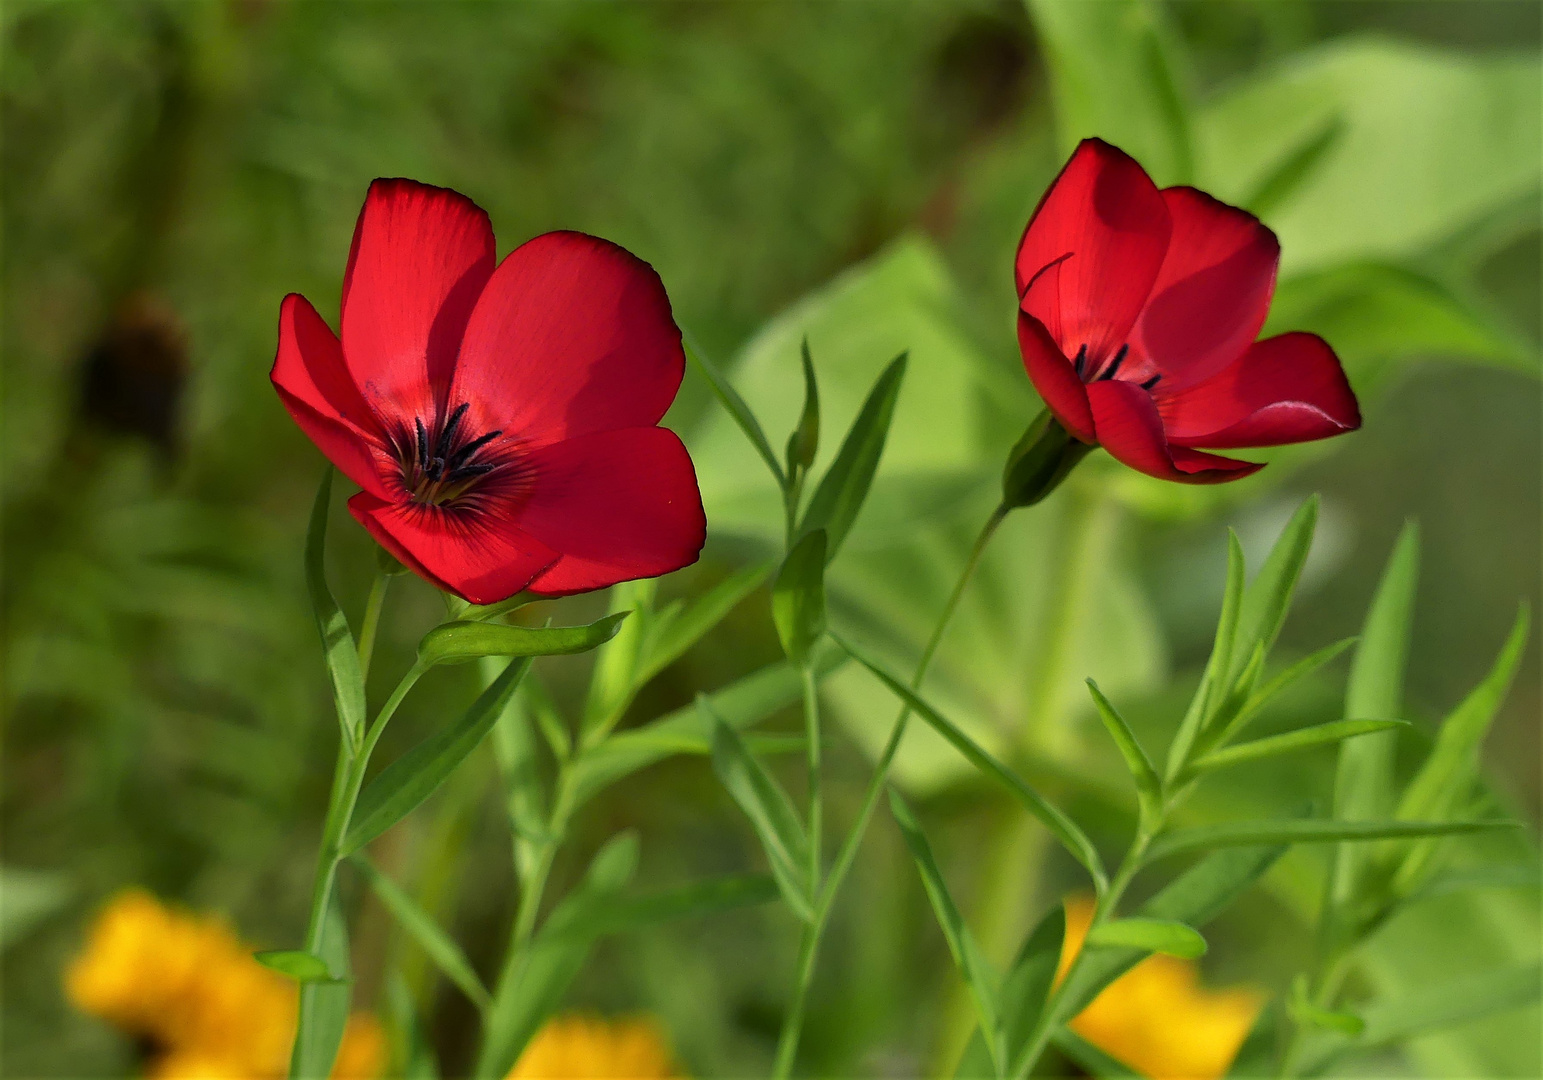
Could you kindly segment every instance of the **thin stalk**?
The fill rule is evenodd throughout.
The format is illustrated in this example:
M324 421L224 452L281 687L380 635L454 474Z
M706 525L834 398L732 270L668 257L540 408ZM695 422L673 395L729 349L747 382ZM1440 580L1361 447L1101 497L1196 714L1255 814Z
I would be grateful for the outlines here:
M805 665L802 671L803 701L806 725L809 812L808 817L809 860L808 872L812 890L818 891L822 878L822 856L823 804L821 780L821 727L815 674L811 666Z
M801 1030L807 994L822 937L840 887L855 861L856 854L884 787L889 769L905 732L911 709L902 707L868 785L859 814L842 845L828 877L821 887L817 873L812 879L819 890L814 919L804 930L794 997L780 1033L773 1080L785 1080L790 1076ZM958 579L921 654L911 681L912 689L919 689L948 625L994 533L1011 508L1002 505L995 509L980 531ZM813 695L813 676L806 671L805 700L807 717L815 717L810 733L811 799L811 849L818 851L816 808L819 757L817 709L810 706ZM810 864L818 871L817 853Z
M371 661L377 638L377 632L390 578L389 574L379 573L374 579L365 607L358 644L358 650L361 675L361 681L367 685Z

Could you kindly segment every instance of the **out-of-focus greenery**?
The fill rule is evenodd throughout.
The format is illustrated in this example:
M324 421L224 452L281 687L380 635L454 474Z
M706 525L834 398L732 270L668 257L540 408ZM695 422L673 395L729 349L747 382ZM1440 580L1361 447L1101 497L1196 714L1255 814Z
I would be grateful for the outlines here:
M4 1072L16 1076L120 1076L135 1068L134 1049L63 1004L59 974L101 898L127 883L231 914L246 936L277 948L298 942L335 735L300 573L300 540L322 460L280 408L266 382L280 297L297 290L333 313L354 215L370 178L398 174L461 189L490 211L503 250L552 227L604 234L657 266L683 324L726 366L777 442L799 409L798 341L807 333L819 368L826 432L842 431L883 363L909 348L908 377L874 493L831 572L831 618L908 668L990 500L1001 458L1037 406L1012 342L1011 252L1036 201L1076 138L1098 132L1139 156L1160 183L1191 182L1253 209L1280 233L1285 254L1272 328L1316 328L1338 346L1364 403L1366 430L1324 446L1281 452L1257 479L1207 491L1146 482L1096 455L1050 503L1010 519L944 648L929 693L1074 809L1100 843L1123 837L1134 808L1079 687L1089 674L1156 743L1199 675L1221 591L1228 521L1256 561L1303 491L1324 493L1318 544L1281 651L1300 654L1356 630L1397 528L1417 516L1427 539L1407 696L1409 767L1441 716L1487 671L1519 599L1539 597L1540 9L1528 2L945 2L728 4L128 2L6 3L3 17L4 461ZM806 1067L831 1075L922 1075L949 1034L952 972L898 834L877 823L829 936L805 1039ZM797 929L770 906L604 944L573 991L576 1004L658 1013L696 1076L764 1072L789 985ZM1032 880L1014 878L1043 840L924 730L912 732L898 771L988 952L1001 952L1074 878L1054 855ZM455 932L484 976L497 964L514 897L489 753L373 851ZM663 882L756 866L758 854L703 759L682 757L627 779L586 810L562 876L573 877L605 835L640 828L644 878ZM1540 949L1536 890L1509 888L1430 899L1385 929L1356 978L1368 994L1527 959ZM703 563L661 586L667 596L699 588L771 549L779 508L758 460L691 377L670 420L693 448L713 530ZM1324 853L1301 850L1216 928L1208 976L1283 989L1306 951ZM1539 1015L1533 1007L1431 1037L1374 1064L1379 1074L1537 1076ZM639 698L629 720L649 719L778 656L763 590ZM1538 823L1540 680L1534 646L1488 743L1490 793L1515 816ZM831 678L830 818L848 821L893 702L853 671ZM1191 822L1285 813L1330 796L1328 753L1237 770L1186 811ZM429 675L387 735L383 762L461 708L475 689L468 668ZM439 607L426 585L395 585L371 689L382 693ZM386 954L420 965L353 881L360 999L379 1002ZM368 539L340 513L333 575L346 609L359 612L372 567ZM431 1033L452 1076L473 1050L470 1007L441 983ZM1275 722L1337 719L1343 665L1296 689ZM1514 838L1459 844L1465 861L1536 856ZM559 700L572 705L586 660L542 667ZM604 598L565 600L567 622L601 614Z

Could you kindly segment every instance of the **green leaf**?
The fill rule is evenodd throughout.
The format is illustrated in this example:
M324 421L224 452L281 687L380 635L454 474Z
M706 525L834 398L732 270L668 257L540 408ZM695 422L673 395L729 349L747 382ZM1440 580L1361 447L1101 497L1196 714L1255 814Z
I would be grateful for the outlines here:
M67 877L47 872L13 867L0 867L0 939L1 950L23 939L45 920L62 908L73 898L75 887Z
M273 950L254 953L254 959L265 966L299 982L327 982L333 979L327 964L320 957L302 950Z
M698 697L704 721L713 724L713 768L725 788L749 819L766 853L770 866L788 904L805 922L812 922L814 914L808 877L808 841L802 824L785 792L748 750L734 728L715 715L705 697Z
M1231 846L1401 839L1464 834L1498 828L1516 827L1516 823L1502 820L1417 822L1399 821L1353 821L1310 819L1232 822L1176 829L1157 838L1148 850L1146 863L1183 851L1212 849Z
M1344 135L1346 128L1341 116L1331 115L1326 118L1317 130L1308 131L1257 184L1252 195L1238 204L1260 218L1266 218L1281 204L1288 201L1319 168L1327 155Z
M1320 502L1318 496L1314 495L1306 499L1294 514L1280 535L1256 577L1245 590L1239 610L1236 642L1231 654L1232 677L1228 684L1229 691L1253 659L1257 648L1267 657L1289 610L1295 588L1310 550L1316 525ZM1388 713L1352 713L1361 716L1395 715ZM1213 698L1213 704L1220 704L1220 698Z
M969 929L951 897L924 833L899 794L890 788L889 797L892 812L916 863L929 899L955 962L971 993L981 1030L985 1035L990 1056L998 1075L1002 1074L1004 1059L998 1016L996 977L980 952Z
M698 350L689 336L684 336L683 343L686 354L705 378L729 414L765 462L775 478L779 487L786 489L788 481L758 421L751 410L723 373Z
M833 639L855 659L870 671L907 705L919 715L985 775L1003 784L1056 838L1087 870L1101 891L1107 880L1101 859L1091 841L1075 822L1028 785L1014 772L996 760L913 691L843 640L832 635Z
M651 627L657 582L651 579L619 583L610 589L610 611L612 616L624 616L631 611L634 617L623 622L598 652L592 670L581 722L581 742L587 744L597 741L621 718L636 692L638 669Z
M1094 927L1087 936L1087 944L1096 947L1133 948L1177 957L1183 959L1195 959L1205 954L1207 946L1203 937L1191 927L1179 921L1136 917L1111 920Z
M461 621L446 623L428 632L419 644L419 661L426 666L461 663L486 656L524 657L577 654L589 651L611 639L629 613L624 611L608 615L588 625L540 628Z
M530 663L528 657L512 661L498 678L484 690L456 723L433 734L380 772L360 793L342 847L342 854L351 854L395 824L423 802L464 761L490 731L517 688Z
M827 534L827 560L834 559L852 526L865 499L882 455L906 368L908 354L902 353L885 368L862 405L837 454L812 496L799 527L801 537L823 528Z
M1245 559L1235 531L1228 527L1228 568L1222 606L1210 656L1204 674L1168 753L1166 772L1170 781L1178 777L1188 759L1203 725L1211 713L1211 701L1222 701L1227 693L1232 654L1245 584Z
M1083 138L1097 136L1114 143L1138 159L1161 186L1191 182L1194 168L1187 97L1176 77L1178 43L1165 24L1161 7L1143 0L1107 0L1097 3L1065 3L1054 0L1028 0L1028 8L1050 71L1058 140L1065 154Z
M325 1080L329 1077L350 1016L351 980L348 927L342 910L340 892L334 887L324 921L319 954L330 975L328 980L303 982L300 987L296 1035L292 1050L289 1076L294 1080Z
M1225 744L1238 734L1269 702L1295 682L1310 675L1337 657L1360 639L1351 637L1322 648L1291 665L1263 686L1253 691L1238 711L1223 723L1217 725L1211 734L1199 744L1205 750Z
M1057 902L1046 914L1028 937L1004 980L1000 998L1000 1026L1008 1073L1016 1075L1020 1070L1021 1058L1047 1000L1058 970L1065 934L1065 906Z
M710 754L712 728L704 725L699 709L693 704L650 722L613 735L585 751L571 766L570 779L572 803L577 807L616 780L676 754ZM745 729L800 699L802 687L799 671L784 661L764 667L709 695L712 711L737 729ZM830 644L817 650L814 661L817 674L822 677L846 662L845 652Z
M1161 811L1163 801L1162 784L1145 752L1128 724L1102 693L1093 679L1089 678L1086 682L1099 714L1122 756L1135 782L1144 814L1152 821Z
M1075 1032L1062 1026L1056 1030L1052 1037L1052 1043L1074 1063L1096 1080L1143 1080L1143 1075L1083 1038Z
M453 609L456 619L467 621L488 621L523 607L542 598L530 592L522 592L500 601L486 605L475 605L467 604L457 609Z
M313 613L324 648L324 657L332 685L336 711L345 741L353 750L357 750L364 733L366 720L366 699L357 647L348 623L327 584L325 568L325 548L333 469L328 466L314 501L307 535L305 555L305 577Z
M1409 726L1407 722L1399 720L1346 720L1317 725L1229 747L1209 753L1192 763L1191 768L1199 773L1281 754L1307 749L1365 734Z
M774 582L771 599L773 620L784 651L790 661L801 667L807 663L812 648L824 634L826 627L824 573L826 562L826 532L816 528L802 537L787 555Z
M395 1060L401 1062L402 1080L440 1080L441 1073L435 1052L417 1012L416 1003L406 981L398 971L388 975L386 986L386 1019L388 1028L396 1034Z
M636 681L638 686L643 686L685 653L723 620L741 602L764 583L771 571L771 563L759 563L737 571L692 601L677 614L657 620L652 628Z
M1204 927L1258 880L1287 850L1285 846L1261 846L1220 850L1206 856L1147 901L1138 912L1141 917L1175 921L1197 928ZM1054 1023L1062 1023L1081 1012L1105 987L1149 954L1139 949L1104 949L1089 954L1069 976L1055 1003Z
M531 944L512 960L517 965L511 978L500 980L500 991L486 1014L485 1037L473 1074L479 1080L499 1080L507 1075L532 1035L556 1008L566 990L583 965L593 941L593 935L581 932L599 910L621 893L635 873L638 855L637 837L629 832L614 837L596 854L582 883L553 910Z
M801 360L805 383L804 405L797 425L789 437L786 449L787 471L790 478L808 471L814 463L818 448L820 421L818 385L806 335L801 344Z
M1442 985L1418 990L1400 997L1381 999L1364 1010L1365 1028L1361 1043L1367 1047L1395 1044L1437 1030L1537 1002L1543 994L1543 965L1527 965L1484 972Z
M450 979L480 1010L486 1011L491 1002L490 995L462 950L415 901L393 881L385 875L362 853L355 853L350 861L366 880L382 903L446 977Z
M1278 1056L1278 1035L1281 1025L1280 1005L1278 1001L1272 1001L1261 1009L1225 1075L1236 1080L1253 1080L1274 1074Z
M1443 820L1454 815L1476 781L1480 768L1480 749L1525 652L1529 626L1529 609L1523 604L1495 663L1482 682L1445 719L1427 759L1410 782L1398 806L1397 816L1403 820L1424 819ZM1436 845L1432 842L1415 845L1408 853L1398 871L1394 889L1405 895L1417 889L1428 876Z
M505 804L513 830L520 840L527 843L546 831L547 797L545 784L538 761L531 713L546 703L533 673L528 669L517 690L509 696L497 714L492 729L492 743L497 764L504 783L506 795ZM478 661L485 687L496 682L499 671L499 658L487 657Z
M1403 684L1419 570L1419 531L1412 521L1402 530L1374 595L1353 660L1346 691L1345 712L1346 717L1395 717L1402 712ZM1392 775L1396 736L1389 731L1342 743L1335 778L1333 817L1346 821L1369 820L1386 816L1392 811ZM1362 868L1368 856L1342 847L1335 855L1326 887L1325 915L1336 936L1342 932L1341 915L1363 887Z

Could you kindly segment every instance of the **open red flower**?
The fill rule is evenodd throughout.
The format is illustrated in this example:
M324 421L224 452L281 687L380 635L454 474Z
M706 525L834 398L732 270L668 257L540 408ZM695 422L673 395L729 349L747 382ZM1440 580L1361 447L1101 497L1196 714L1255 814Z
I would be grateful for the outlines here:
M1159 190L1137 162L1110 144L1092 138L1081 143L1038 207L1025 232L1016 258L1020 345L1028 374L1057 420L1082 443L1102 445L1116 459L1146 474L1182 482L1213 483L1242 478L1263 466L1197 450L1269 446L1320 439L1360 427L1358 406L1334 351L1317 335L1293 332L1257 342L1273 293L1280 249L1274 234L1251 215L1187 186Z
M533 238L495 265L493 230L485 211L453 191L393 178L372 183L355 231L341 292L341 342L302 295L283 300L273 382L290 415L333 463L364 490L349 500L350 510L381 545L427 580L474 603L492 603L526 589L541 595L563 595L662 574L694 562L705 539L705 520L693 466L677 435L657 425L676 395L685 365L681 341L662 282L650 266L610 242L575 232L552 232Z

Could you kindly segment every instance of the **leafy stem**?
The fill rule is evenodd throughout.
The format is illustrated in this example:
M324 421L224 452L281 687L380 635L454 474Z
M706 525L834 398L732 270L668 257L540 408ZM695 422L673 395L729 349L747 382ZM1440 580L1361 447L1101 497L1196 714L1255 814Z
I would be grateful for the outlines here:
M385 573L377 573L368 596L361 626L358 646L361 681L367 684L371 661L377 638L378 628L391 576Z

